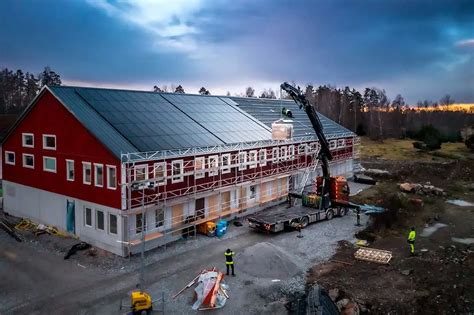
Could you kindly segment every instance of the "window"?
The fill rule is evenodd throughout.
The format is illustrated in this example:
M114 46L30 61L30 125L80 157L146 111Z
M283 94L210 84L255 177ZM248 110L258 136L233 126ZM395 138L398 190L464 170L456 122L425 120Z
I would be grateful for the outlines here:
M66 160L66 166L67 180L70 181L74 181L74 161L72 160Z
M139 213L137 214L136 215L136 232L137 234L142 232L142 230L145 230L146 232L146 216L143 215L143 213Z
M319 145L315 142L314 142L310 144L310 153L313 154L318 152L318 146L316 145Z
M300 144L298 147L298 155L302 155L306 154L306 144Z
M205 177L205 158L203 157L198 157L196 158L195 159L194 166L195 174L195 178L197 179Z
M96 210L96 228L99 230L104 230L104 212L99 210Z
M164 209L156 209L155 212L155 227L158 228L162 227L164 226L165 214Z
M154 164L154 178L158 185L165 185L166 183L166 162L160 162Z
M83 183L89 185L91 184L91 163L89 162L82 162L83 166Z
M329 146L331 150L336 148L336 140L333 140L329 141Z
M251 150L253 151L249 151L249 168L256 168L257 166L257 160L258 156L257 155L257 151L255 150Z
M22 155L23 159L23 167L27 168L31 168L34 169L34 156L31 154L24 154Z
M172 161L172 183L178 183L183 181L183 160L175 160L177 161Z
M147 165L136 165L134 169L135 176L135 181L143 181L147 179L148 179Z
M246 170L247 154L246 152L240 152L238 156L239 158L239 170Z
M272 161L273 163L277 163L279 160L279 148L273 148L272 151Z
M95 186L99 187L103 187L103 165L101 164L94 164L94 178Z
M116 189L117 183L116 171L116 167L114 166L107 165L107 188L110 189Z
M337 142L337 146L338 148L342 148L345 147L345 139L338 139Z
M85 226L92 227L92 209L88 207L85 207L84 216L84 222Z
M281 150L280 155L280 160L282 161L286 161L288 159L287 154L287 147L285 146L283 147L281 147L280 150Z
M109 233L112 234L117 234L117 216L109 213Z
M257 194L257 190L256 185L253 185L249 187L250 193L250 194L249 198L251 199L255 199Z
M47 172L57 173L56 172L56 159L57 158L44 156L43 159L43 170Z
M292 160L295 158L295 149L294 145L290 145L288 149L289 149L288 157L291 161Z
M33 148L34 146L34 135L31 133L23 133L22 136L22 146L25 147Z
M225 174L230 172L230 163L231 155L229 154L223 154L221 157L221 166L222 174Z
M216 155L212 156L210 156L208 157L208 161L209 175L211 176L218 175L219 173L218 166L219 168L218 161L218 156Z
M266 166L267 164L267 162L266 157L267 159L266 153L266 149L261 149L259 152L259 158L260 166Z
M5 162L6 164L15 165L15 153L10 151L5 151Z
M56 150L56 136L54 135L43 135L43 149L50 150Z

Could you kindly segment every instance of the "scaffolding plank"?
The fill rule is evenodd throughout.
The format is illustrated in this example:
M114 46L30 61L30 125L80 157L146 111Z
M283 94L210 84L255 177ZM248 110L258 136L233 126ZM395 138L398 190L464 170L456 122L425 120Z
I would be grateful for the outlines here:
M392 257L392 252L390 251L383 250L372 248L360 248L355 252L354 256L356 259L368 261L383 264L388 264Z

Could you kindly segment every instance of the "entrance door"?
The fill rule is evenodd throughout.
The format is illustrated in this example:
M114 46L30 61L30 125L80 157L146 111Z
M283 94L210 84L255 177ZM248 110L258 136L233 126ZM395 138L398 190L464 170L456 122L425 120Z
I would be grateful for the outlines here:
M200 199L196 199L195 204L195 211L197 219L200 219L205 217L205 199L203 198L198 198Z
M67 231L71 233L75 234L75 203L76 202L67 200L67 214L66 218L67 222L66 223L67 227Z

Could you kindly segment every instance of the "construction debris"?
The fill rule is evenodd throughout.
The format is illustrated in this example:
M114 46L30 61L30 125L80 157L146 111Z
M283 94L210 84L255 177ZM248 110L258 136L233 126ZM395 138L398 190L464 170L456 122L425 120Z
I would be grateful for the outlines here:
M31 231L36 237L42 234L57 235L55 236L65 237L69 236L68 234L61 231L55 227L41 224L38 224L28 219L22 219L19 223L15 225L15 229L19 230L20 231Z
M364 174L368 174L376 176L389 176L390 174L390 172L386 170L376 169L366 169L365 171L364 169Z
M221 308L225 305L226 301L229 297L227 285L223 283L224 274L213 267L212 269L204 270L182 289L172 297L174 299L187 289L198 283L195 289L195 301L192 307L195 310L208 310Z
M73 245L68 252L64 258L66 260L70 258L70 256L74 255L77 251L82 250L83 250L87 249L91 247L91 245L84 242L80 242L80 243Z
M421 195L429 195L442 196L446 195L446 194L443 189L428 184L424 185L423 184L407 183L401 183L403 184L399 184L399 187L402 192L409 193L415 193Z
M22 242L22 240L18 234L16 232L14 226L9 223L5 218L1 218L0 221L0 228L2 229L6 232L12 237L19 242Z
M354 255L356 259L368 261L383 264L388 264L392 257L392 252L390 251L383 250L371 248L359 248Z
M371 177L364 175L360 174L356 174L355 176L354 174L354 182L359 183L371 185L375 185L376 184L376 180Z

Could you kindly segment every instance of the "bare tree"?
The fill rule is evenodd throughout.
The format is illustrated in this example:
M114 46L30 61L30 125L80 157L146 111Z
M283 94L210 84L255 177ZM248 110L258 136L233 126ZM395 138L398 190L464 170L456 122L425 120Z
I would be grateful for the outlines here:
M439 102L440 105L442 106L443 110L448 111L450 105L454 104L454 98L453 100L449 94L447 94L441 98Z

